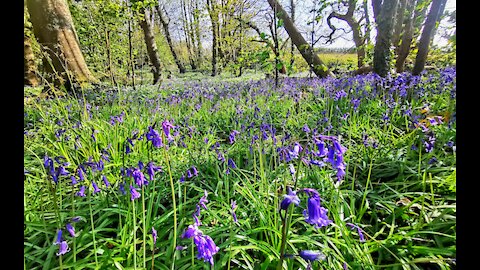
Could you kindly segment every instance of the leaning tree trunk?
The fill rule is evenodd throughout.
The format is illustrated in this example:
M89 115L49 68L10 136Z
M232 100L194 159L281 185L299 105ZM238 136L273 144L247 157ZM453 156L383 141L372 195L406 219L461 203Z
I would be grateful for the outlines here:
M151 26L147 16L144 7L139 11L144 15L139 23L143 31L148 54L151 64L153 65L152 69L153 77L153 84L155 84L159 81L160 77L160 72L161 66L157 48L154 37L153 30Z
M392 33L394 22L395 21L391 19L395 17L398 0L384 0L381 7L376 19L377 23L377 31L376 42L374 50L373 67L373 71L380 76L383 77L387 76L390 68L390 49Z
M186 72L185 68L178 57L176 52L174 49L167 21L163 14L162 13L159 6L157 4L155 7L160 20L160 22L164 31L165 36L171 52L175 62L178 68L180 73L182 74Z
M31 45L31 41L29 36L25 35L24 36L24 85L31 86L35 87L39 85L39 80L37 74L37 70L35 62L34 54Z
M57 87L63 85L70 89L72 83L85 83L97 81L91 73L88 68L80 48L78 38L76 34L71 15L66 0L27 0L27 5L33 27L35 37L49 55L51 63L46 65L47 79Z
M442 5L447 0L432 0L432 4L424 26L423 30L418 46L418 50L414 66L412 72L413 75L419 75L423 70L425 65L431 39L431 35L435 27L437 21L442 15L438 13Z
M416 4L416 0L407 0L406 11L406 15L405 13L406 18L403 32L401 41L397 51L397 57L395 65L397 74L404 71L404 67L405 61L410 51L410 47L412 43L414 27L413 22L414 24L414 19L413 15Z
M300 52L303 57L318 77L334 76L334 74L329 71L325 64L321 60L318 55L314 53L310 46L295 26L285 10L283 8L278 2L277 0L267 0L272 9L276 11L276 15L278 18L283 20L284 25L283 25L289 36L292 41Z

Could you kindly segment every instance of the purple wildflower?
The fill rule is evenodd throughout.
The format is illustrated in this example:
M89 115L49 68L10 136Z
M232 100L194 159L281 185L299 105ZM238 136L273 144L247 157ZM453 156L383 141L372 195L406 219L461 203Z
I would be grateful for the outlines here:
M173 141L173 138L170 133L170 129L175 128L168 120L166 120L162 122L162 128L168 141L170 142Z
M328 219L327 212L329 211L321 206L320 201L320 197L317 195L313 195L308 198L307 209L303 213L307 223L311 224L315 226L315 228L320 228L328 225L333 222L332 221Z
M194 236L194 242L197 247L197 252L198 250L197 258L199 259L203 259L206 263L208 260L212 266L214 265L213 256L214 255L219 251L219 249L215 244L210 236L201 234L201 235Z
M362 232L362 229L358 226L354 224L350 223L347 223L345 224L351 227L351 229L357 229L358 234L360 239L360 242L365 242L365 238Z
M146 133L146 137L147 141L151 141L153 146L157 148L159 148L163 146L162 138L158 132L150 126L149 129L150 130Z
M109 187L110 185L110 184L105 175L102 175L102 180L106 187Z
M157 236L157 232L153 226L152 229L153 242L154 246L156 244Z
M125 186L125 184L124 183L120 183L119 186L119 190L122 195L126 195Z
M153 162L154 161L150 161L147 165L147 173L149 176L150 181L153 181L154 177L156 171L162 171L161 167L159 166L155 166Z
M232 168L233 169L237 168L235 163L230 157L228 160L228 166Z
M87 196L85 194L85 188L86 188L85 186L81 186L80 189L76 194L78 196L83 197Z
M237 217L235 211L236 207L237 209L236 201L232 200L231 205L231 212L233 219L235 223L238 223Z
M69 249L67 242L66 241L62 241L59 245L59 252L55 254L58 256L59 256L63 255L70 251L70 247Z
M320 252L308 250L303 250L299 252L299 256L305 260L308 261L315 261L324 259L326 257Z
M69 223L67 223L66 226L67 231L69 232L72 237L75 237L75 230L73 226Z
M71 183L72 185L76 185L78 183L75 177L75 176L72 175L71 178Z
M140 198L141 195L140 194L131 184L130 187L131 199L132 201L138 198Z
M97 185L94 181L92 181L92 185L94 189L93 194L95 194L99 192L100 192L100 190Z
M62 240L62 231L63 230L59 229L57 231L57 237L55 242L53 243L56 245L60 244Z
M287 210L290 204L293 203L298 206L300 202L300 200L298 196L296 195L296 191L291 191L293 190L289 187L287 187L287 194L285 194L283 195L284 199L281 201L280 205L280 209Z
M137 186L141 187L143 185L148 185L149 182L146 179L144 175L140 170L141 169L136 168L135 169L132 174L133 177Z

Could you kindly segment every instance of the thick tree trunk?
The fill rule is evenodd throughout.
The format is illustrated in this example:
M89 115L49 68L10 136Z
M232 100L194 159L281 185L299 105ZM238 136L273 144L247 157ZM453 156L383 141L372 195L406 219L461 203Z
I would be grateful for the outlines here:
M285 30L286 30L290 38L300 52L303 57L318 77L335 76L331 72L321 60L316 53L314 53L310 46L301 34L297 29L286 12L277 0L267 0L272 9L277 11L276 15L278 18L283 20Z
M68 89L74 83L85 83L97 81L88 69L81 51L67 2L64 0L27 0L27 5L35 36L39 42L47 52L51 60L51 65L47 64L45 68L48 74L47 79L52 82L57 86L65 85Z
M435 26L431 35L431 41L432 43L435 36L437 30L440 22L444 13L446 5L446 1L442 1L441 6L440 6L437 20L438 24L435 24Z
M380 76L384 77L388 74L390 67L390 51L392 32L394 23L393 19L396 13L396 9L398 0L384 0L379 13L377 17L377 31L376 42L374 50L373 67L374 72Z
M153 84L155 84L159 81L160 77L160 72L161 68L160 59L158 53L158 51L154 37L152 28L148 19L146 15L145 9L142 8L140 11L144 16L139 22L144 34L145 44L146 42L147 51L150 61L152 65L153 80Z
M155 8L157 12L161 24L164 31L165 36L171 52L175 62L178 68L180 73L182 73L182 74L186 72L185 68L178 57L176 52L173 46L173 44L168 26L167 20L161 11L159 6L157 5Z
M435 27L437 20L440 18L439 11L443 2L446 2L446 0L432 0L432 4L424 26L423 30L418 46L418 50L414 66L412 72L413 75L419 75L423 71L425 64L428 52L431 39L431 35Z
M25 35L24 38L24 85L31 86L35 87L39 85L39 80L37 74L37 70L35 62L34 54L31 46L31 42L30 37L29 37Z
M406 18L402 36L401 42L398 48L397 55L396 63L395 64L397 73L400 73L404 71L404 67L405 61L409 53L412 42L414 28L413 30L413 24L414 20L413 15L416 3L416 0L407 0L406 11L406 15L405 13Z

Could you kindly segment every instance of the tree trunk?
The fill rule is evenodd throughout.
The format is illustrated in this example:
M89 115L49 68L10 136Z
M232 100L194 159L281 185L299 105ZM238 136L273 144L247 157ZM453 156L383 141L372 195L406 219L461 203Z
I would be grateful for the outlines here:
M34 57L33 50L32 50L30 37L26 35L24 35L24 85L31 86L35 87L39 85L39 80L37 74L37 70Z
M159 6L157 4L155 7L161 24L164 31L165 36L171 52L175 62L178 68L180 73L182 74L186 72L185 68L178 57L176 52L174 49L167 21L165 17L162 13Z
M334 76L328 69L318 56L319 55L315 54L311 48L310 43L309 45L293 23L288 15L281 5L279 4L277 0L267 0L272 9L277 11L276 15L278 18L283 20L284 25L283 25L289 36L296 46L306 61L313 70L315 74L319 77Z
M211 0L207 0L207 7L209 15L211 20L212 28L212 59L211 61L212 65L212 69L211 76L216 76L217 74L217 56L218 44L217 40L218 32L218 15L215 7L216 3L212 3Z
M418 46L418 50L414 66L412 73L414 75L419 75L423 71L425 64L428 52L431 39L431 35L435 27L437 20L440 18L439 11L443 2L446 2L446 0L432 0L432 4L426 20L420 40Z
M405 13L406 18L402 36L401 42L398 48L397 54L396 65L395 63L397 73L400 73L404 71L404 67L405 61L410 51L410 47L412 42L413 34L413 24L414 20L413 15L416 4L416 0L407 0L406 9L406 15Z
M294 43L290 40L291 45L290 52L290 62L289 75L292 70L293 70L294 60L294 53L295 47ZM291 6L290 14L292 22L292 24L295 24L295 5L294 0L290 0L290 8Z
M47 79L57 87L63 85L70 89L73 83L78 83L82 84L97 81L88 69L81 51L67 2L64 0L27 0L27 5L33 27L34 34L38 41L47 52L51 60L51 65L47 64L45 68L49 75Z
M150 61L152 65L153 80L153 84L155 84L159 81L160 77L160 61L156 44L154 37L152 28L148 19L148 16L146 16L146 12L143 7L140 11L144 16L139 23L143 31L148 54Z
M348 0L348 11L344 14L340 14L334 11L327 16L327 23L329 27L332 31L329 36L330 36L330 41L337 28L331 23L331 19L334 18L345 21L349 26L352 30L353 38L357 51L357 62L358 68L362 67L364 63L365 55L365 39L362 35L360 26L359 22L355 19L354 14L356 7L356 0Z
M395 23L392 38L392 43L395 48L395 51L399 51L398 50L402 28L404 22L404 18L407 0L400 0L398 6L395 19Z
M368 10L368 2L367 0L363 0L363 5L365 20L365 35L364 33L365 42L366 44L370 44L371 40L370 39L370 31L371 29L370 18Z
M394 22L395 21L391 19L395 17L398 0L384 0L379 13L377 17L377 31L376 42L374 50L373 67L374 72L380 76L384 77L388 74L390 67L390 51L392 32Z
M200 12L198 8L198 5L197 0L195 0L194 3L193 19L193 23L195 34L195 39L197 43L195 47L196 51L195 51L197 63L197 67L200 67L202 63L201 54L202 54L201 49L202 51L201 41L200 24L200 20L199 15L200 17Z

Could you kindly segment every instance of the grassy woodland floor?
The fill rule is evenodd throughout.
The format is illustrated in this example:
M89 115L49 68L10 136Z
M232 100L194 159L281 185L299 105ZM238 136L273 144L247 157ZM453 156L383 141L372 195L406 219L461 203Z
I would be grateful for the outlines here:
M24 112L25 222L24 237L25 269L282 269L401 269L455 269L456 245L456 126L455 111L456 69L448 68L417 77L402 74L382 79L371 74L333 79L284 79L276 90L272 80L221 79L177 80L166 81L160 86L138 86L136 92L128 88L94 91L85 90L76 98L43 99L36 97L34 89L26 89ZM406 97L412 91L412 101Z

